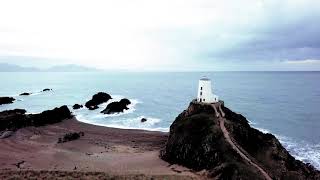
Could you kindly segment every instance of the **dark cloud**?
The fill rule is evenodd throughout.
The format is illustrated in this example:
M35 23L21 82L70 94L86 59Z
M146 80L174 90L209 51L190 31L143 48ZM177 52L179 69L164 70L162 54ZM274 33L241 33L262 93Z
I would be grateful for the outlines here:
M255 28L248 27L247 31L238 32L237 36L248 37L239 42L238 41L236 46L228 47L219 51L208 49L206 56L210 58L219 58L237 60L284 60L307 59L320 59L320 38L319 34L320 30L320 24L318 20L320 17L320 12L316 14L311 14L307 12L302 12L308 14L299 14L299 12L295 12L296 14L291 14L297 18L288 18L278 17L280 13L275 13L275 15L269 17L268 22L260 22L260 24L253 26Z

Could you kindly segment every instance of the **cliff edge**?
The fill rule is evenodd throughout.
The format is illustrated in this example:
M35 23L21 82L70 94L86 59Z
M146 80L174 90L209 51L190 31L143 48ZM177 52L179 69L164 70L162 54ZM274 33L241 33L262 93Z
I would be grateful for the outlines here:
M170 134L165 147L160 154L161 158L170 163L182 165L197 171L206 170L208 177L216 179L286 179L290 180L299 179L320 179L320 172L315 169L311 165L302 163L301 161L295 160L281 144L273 134L265 134L251 127L245 117L240 114L235 113L223 105L222 101L219 102L217 108L213 108L213 106L209 104L198 103L194 101L190 103L189 107L178 116L170 127Z

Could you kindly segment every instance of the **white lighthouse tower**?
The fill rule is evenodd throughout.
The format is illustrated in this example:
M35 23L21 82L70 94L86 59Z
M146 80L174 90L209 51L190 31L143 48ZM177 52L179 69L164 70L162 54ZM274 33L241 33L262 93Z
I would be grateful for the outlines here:
M212 91L212 87L211 80L205 77L199 80L199 84L198 91L197 102L204 103L215 103L219 102L219 100L218 96L214 95Z

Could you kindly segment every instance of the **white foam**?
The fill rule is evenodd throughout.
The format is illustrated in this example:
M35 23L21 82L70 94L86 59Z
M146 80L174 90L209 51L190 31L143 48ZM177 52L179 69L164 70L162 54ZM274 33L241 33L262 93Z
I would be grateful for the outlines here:
M285 147L292 156L301 161L305 163L309 163L319 170L320 170L320 144L316 144L310 145L309 143L305 142L297 142L287 137L279 135L273 133L284 147ZM254 128L264 133L270 133L270 131L266 129L260 128L254 126L258 123L253 123L249 120L250 125Z
M277 136L282 145L290 152L290 154L293 156L297 159L306 163L309 163L319 170L320 170L320 144L310 144L304 141L300 142L295 141L287 137L279 136Z
M78 120L82 122L99 126L115 128L124 129L139 129L144 130L155 131L168 132L169 130L169 128L157 128L151 127L162 120L160 120L160 119L141 116L135 118L119 119L115 122L115 121L108 123L94 122L88 119L84 118L84 116L82 115L76 115L77 120ZM142 118L146 118L147 120L146 122L142 123L141 120Z
M41 94L41 92L35 92L37 93L33 93L28 96L35 96Z

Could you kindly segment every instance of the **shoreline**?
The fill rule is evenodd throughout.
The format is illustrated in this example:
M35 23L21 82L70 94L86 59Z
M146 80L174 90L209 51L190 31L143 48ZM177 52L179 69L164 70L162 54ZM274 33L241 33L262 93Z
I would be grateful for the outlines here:
M81 115L74 115L78 122L96 126L108 128L120 129L127 130L138 130L154 132L165 133L169 134L170 128L171 127L167 128L130 128L123 126L115 126L117 125L113 126L106 125L99 123L92 123L87 120L83 118L82 117ZM79 117L80 116L80 119ZM161 130L162 129L164 130Z
M0 171L4 179L3 173L8 175L18 171L43 171L74 172L97 172L106 173L109 175L133 175L160 176L175 176L198 177L193 172L186 168L175 165L171 165L159 158L159 151L163 148L168 137L168 133L163 132L131 129L121 129L94 125L79 121L74 117L55 124L39 127L28 127L17 130L12 137L4 139L0 139L0 143L2 147L0 150ZM66 133L73 132L80 132L84 132L84 136L77 140L58 144L58 139Z

